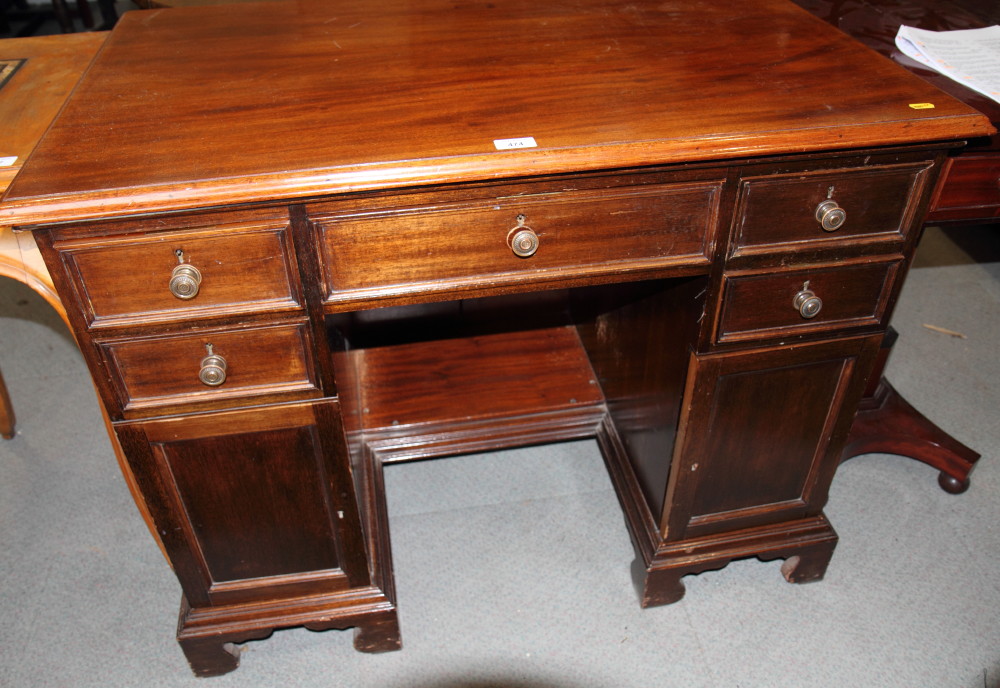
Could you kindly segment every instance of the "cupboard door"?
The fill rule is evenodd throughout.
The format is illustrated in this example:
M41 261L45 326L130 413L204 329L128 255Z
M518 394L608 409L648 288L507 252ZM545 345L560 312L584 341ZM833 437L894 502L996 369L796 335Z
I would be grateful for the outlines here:
M694 356L690 365L687 390L662 523L665 539L670 541L817 515L824 505L841 450L881 337L875 336L783 348Z
M345 452L338 402L332 400L172 418L119 425L118 433L189 603L194 607L256 601L332 592L368 584L369 577L354 487Z

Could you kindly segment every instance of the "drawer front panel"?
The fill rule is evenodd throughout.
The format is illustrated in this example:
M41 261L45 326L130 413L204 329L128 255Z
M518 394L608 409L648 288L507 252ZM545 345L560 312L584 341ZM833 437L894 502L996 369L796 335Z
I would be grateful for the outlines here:
M298 322L234 330L205 330L196 334L171 335L104 341L99 344L110 371L113 383L125 411L160 410L165 406L227 402L222 406L247 405L249 399L258 404L262 397L276 396L296 398L320 396L319 387L311 356L311 341L308 325ZM203 360L209 355L208 344L212 353L225 359L225 380L219 386L208 386L199 377Z
M494 286L526 279L561 279L646 270L679 265L708 265L713 245L721 181L568 192L499 199L472 203L449 203L314 218L319 232L327 298L331 302L419 291L437 291L478 284ZM508 243L508 235L518 227L531 229L538 238L537 251L529 257L517 257Z
M952 159L941 187L941 191L934 203L931 210L994 209L994 216L1000 214L1000 153L994 156L980 157L970 157L962 156ZM990 216L987 212L978 214L983 217Z
M800 248L868 239L874 241L901 240L914 219L913 215L931 163L869 168L743 178L741 182L733 256L773 250L778 245ZM821 203L832 201L847 215L838 229L827 231L816 214Z
M257 311L269 311L298 308L299 296L292 247L285 226L160 233L103 241L56 244L63 262L80 295L85 316L92 327L157 322ZM202 276L196 296L189 299L177 298L170 291L171 276L179 261L176 251L182 251L184 262L196 267Z
M877 325L881 320L900 261L894 261L852 266L811 268L776 274L740 275L726 278L717 341L725 342L845 328ZM796 302L796 296L807 289L822 301L819 313L809 318L802 315Z

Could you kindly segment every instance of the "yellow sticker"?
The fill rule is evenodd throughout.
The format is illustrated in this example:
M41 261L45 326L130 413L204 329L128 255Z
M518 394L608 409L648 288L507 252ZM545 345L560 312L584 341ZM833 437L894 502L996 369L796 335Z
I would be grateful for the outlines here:
M909 104L909 107L913 109L934 109L935 105L932 103L915 103L913 104Z

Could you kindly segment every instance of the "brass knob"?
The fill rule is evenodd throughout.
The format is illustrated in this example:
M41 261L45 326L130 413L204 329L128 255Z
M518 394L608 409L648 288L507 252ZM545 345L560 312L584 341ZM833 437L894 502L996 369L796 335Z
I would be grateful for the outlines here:
M808 281L803 284L802 288L794 297L793 304L803 319L812 319L819 314L822 308L823 302L813 291L809 289L809 283Z
M227 373L227 363L223 356L214 353L213 344L206 344L207 355L201 361L199 374L199 378L202 383L211 387L216 387L221 385L225 382Z
M532 256L537 250L539 246L539 239L536 233L529 227L525 225L526 218L522 213L517 216L517 226L510 230L507 237L507 242L513 253L518 256L524 258Z
M183 300L193 299L198 294L202 278L200 271L195 266L184 262L184 253L179 249L175 253L178 258L179 264L174 267L169 284L170 292L176 297Z
M846 211L840 207L836 201L832 200L825 200L818 205L815 212L816 220L820 223L823 230L830 232L835 231L844 225L846 218Z

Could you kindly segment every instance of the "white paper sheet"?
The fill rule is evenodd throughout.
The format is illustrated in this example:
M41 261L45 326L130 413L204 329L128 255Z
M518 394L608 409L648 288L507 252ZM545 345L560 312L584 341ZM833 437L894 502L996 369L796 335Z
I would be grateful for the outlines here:
M936 32L905 26L900 27L895 40L896 46L906 55L968 87L1000 103L1000 25L977 29Z

